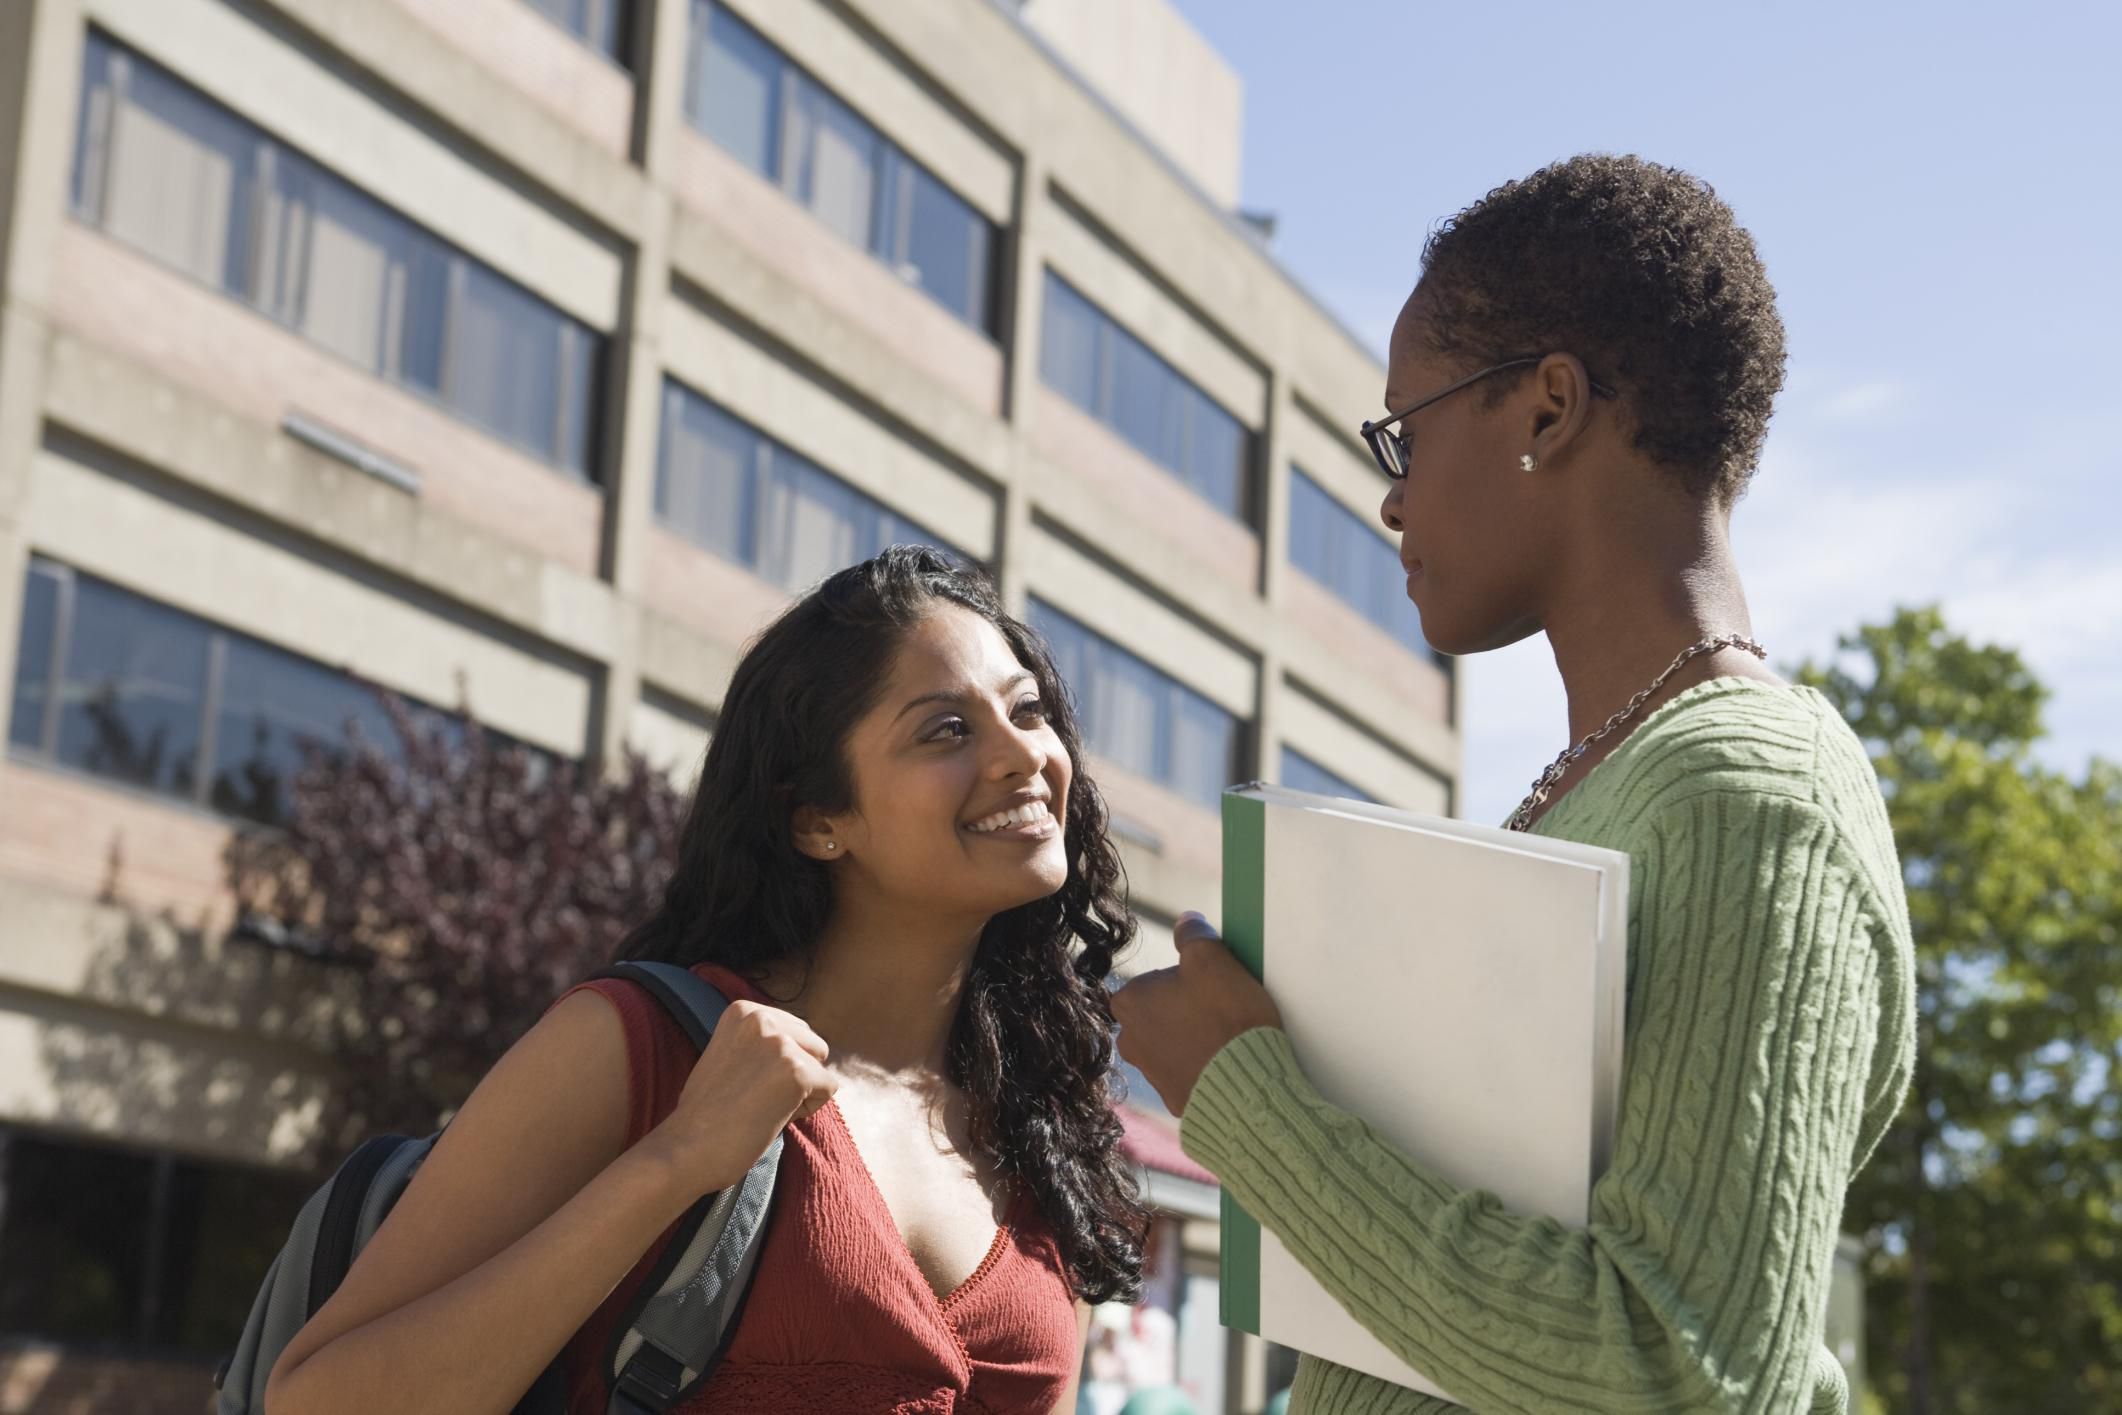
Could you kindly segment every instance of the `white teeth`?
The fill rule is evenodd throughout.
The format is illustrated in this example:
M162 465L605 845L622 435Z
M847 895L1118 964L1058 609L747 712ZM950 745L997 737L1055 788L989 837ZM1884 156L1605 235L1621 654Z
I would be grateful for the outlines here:
M1044 801L1034 801L988 817L967 827L974 832L987 833L1013 825L1027 825L1039 820L1050 818L1050 813Z

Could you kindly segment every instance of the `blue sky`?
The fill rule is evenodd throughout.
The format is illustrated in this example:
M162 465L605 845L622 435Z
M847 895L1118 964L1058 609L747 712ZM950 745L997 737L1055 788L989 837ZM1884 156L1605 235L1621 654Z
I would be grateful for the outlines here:
M2122 241L2122 4L1823 4L1765 0L1604 5L1413 5L1401 0L1177 0L1180 9L1240 73L1246 86L1244 204L1278 214L1277 256L1380 354L1431 225L1502 181L1579 150L1629 151L1697 171L1731 201L1764 250L1790 334L1790 370L1756 488L1737 510L1733 530L1760 634L1779 665L1830 653L1838 634L1906 603L1940 602L1956 629L2019 648L2053 690L2046 758L2075 773L2092 753L2122 758ZM1495 821L1565 741L1563 702L1544 640L1464 661L1469 695L1465 815Z

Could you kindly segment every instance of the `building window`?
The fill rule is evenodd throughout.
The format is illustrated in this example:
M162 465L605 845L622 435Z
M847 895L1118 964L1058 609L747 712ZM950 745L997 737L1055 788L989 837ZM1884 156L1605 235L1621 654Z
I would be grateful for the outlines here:
M1157 782L1206 807L1218 808L1222 791L1239 775L1240 720L1203 696L1045 602L1033 600L1030 620L1050 645L1057 668L1079 706L1082 731L1090 748L1123 769Z
M993 224L743 21L707 0L693 0L685 111L692 124L757 173L773 182L849 242L863 248L974 328L992 336L997 235Z
M893 544L925 544L964 558L939 538L684 387L667 380L655 497L656 516L672 532L748 569L790 593L800 593L832 573L876 555Z
M1041 372L1044 381L1081 409L1099 419L1226 514L1242 520L1246 513L1247 468L1251 457L1251 436L1237 419L1052 271L1047 271L1042 326Z
M574 35L586 45L623 67L627 67L628 0L525 0L531 7Z
M1434 652L1423 637L1418 611L1406 595L1406 574L1392 546L1301 469L1292 465L1289 537L1289 561L1413 652L1449 670L1449 660Z
M71 194L77 218L165 264L244 301L273 320L373 374L415 391L554 466L594 480L593 419L602 337L231 113L156 65L95 33L88 40Z
M233 1351L256 1291L305 1198L310 1181L291 1174L73 1143L0 1127L0 1192L7 1200L0 1217L0 1332L72 1343L145 1347L207 1359Z
M351 727L367 745L395 757L402 741L375 689L343 672L220 627L54 562L33 558L28 577L10 731L11 744L26 754L233 817L274 825L286 821L290 788L311 744L333 748L345 743ZM419 727L453 737L463 730L459 718L408 701ZM522 745L489 730L503 746Z
M1295 749L1284 746L1281 758L1281 783L1292 789L1320 795L1347 799L1365 803L1375 802L1375 798Z

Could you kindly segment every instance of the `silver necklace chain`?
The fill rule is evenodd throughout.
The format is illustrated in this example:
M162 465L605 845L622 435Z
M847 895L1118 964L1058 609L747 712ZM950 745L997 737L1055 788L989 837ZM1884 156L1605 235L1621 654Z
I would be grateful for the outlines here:
M1720 635L1703 640L1682 651L1662 673L1602 725L1573 746L1566 748L1533 784L1532 790L1505 822L1504 829L1523 832L1529 828L1534 812L1550 798L1555 787L1573 764L1582 758L1592 746L1609 736L1630 719L1670 678L1695 657L1729 648L1740 648L1760 659L1766 659L1766 649L1752 638L1735 635Z

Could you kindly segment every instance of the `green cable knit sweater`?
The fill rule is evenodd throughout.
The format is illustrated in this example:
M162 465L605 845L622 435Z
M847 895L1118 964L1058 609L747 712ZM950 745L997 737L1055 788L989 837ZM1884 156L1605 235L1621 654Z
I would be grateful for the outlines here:
M1720 677L1664 703L1535 826L1540 834L1625 850L1632 856L1623 1108L1610 1169L1595 1188L1587 1232L1505 1210L1492 1195L1456 1188L1402 1155L1311 1087L1283 1031L1259 1028L1234 1040L1206 1068L1182 1116L1183 1145L1385 1345L1479 1412L1837 1412L1847 1407L1845 1378L1821 1338L1844 1192L1899 1108L1914 1060L1913 960L1900 869L1875 777L1859 742L1820 694L1750 680ZM1306 1357L1291 1402L1292 1415L1435 1415L1458 1407ZM1420 936L1418 899L1406 927Z

